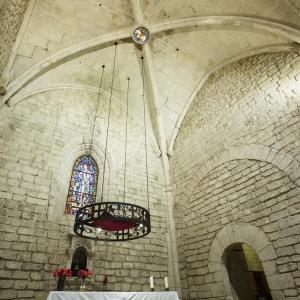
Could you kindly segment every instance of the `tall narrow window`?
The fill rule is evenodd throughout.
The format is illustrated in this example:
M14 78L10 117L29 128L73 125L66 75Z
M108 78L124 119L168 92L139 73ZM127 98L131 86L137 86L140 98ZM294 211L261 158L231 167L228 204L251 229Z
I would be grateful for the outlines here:
M65 213L75 215L78 209L83 206L94 203L95 201L98 176L98 169L97 165L95 161L90 155L84 155L79 157L74 164L71 178L68 196L65 209Z

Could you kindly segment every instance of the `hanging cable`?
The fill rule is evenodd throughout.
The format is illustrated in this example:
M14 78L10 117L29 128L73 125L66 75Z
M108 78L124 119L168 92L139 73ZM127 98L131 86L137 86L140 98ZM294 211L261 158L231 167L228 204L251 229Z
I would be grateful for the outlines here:
M144 58L142 55L141 59L142 63L142 82L143 88L142 86L143 91L142 94L143 100L144 118L144 137L145 155L145 159L146 177L147 197L148 207L148 211L150 211L149 198L149 183L148 166L148 162L147 143L147 136L146 117L146 110L145 95L144 68Z
M105 144L104 161L103 172L102 179L101 198L101 203L103 200L103 196L104 182L106 167L107 148L108 144L108 139L110 123L111 107L112 100L113 86L114 81L115 65L116 60L117 48L118 43L116 41L115 43L115 49L113 65L112 77L111 86L111 90L109 102L109 106L108 113L107 121L106 140ZM108 193L107 198L109 195L109 182L108 184ZM108 180L109 181L109 177Z
M128 149L129 115L130 78L127 78L126 119L124 151L125 151L124 160L124 203L115 201L104 201L104 180L107 180L107 194L105 198L109 199L110 187L110 179L106 171L107 159L107 154L110 135L112 104L113 93L116 68L117 50L118 43L115 44L110 92L110 96L108 100L106 127L105 130L107 134L102 136L105 141L104 150L104 157L102 179L101 198L99 202L86 205L78 209L74 221L74 231L78 236L99 241L127 241L141 238L149 234L151 230L149 192L148 153L147 152L147 112L145 94L145 89L144 66L143 57L142 60L143 105L144 123L144 136L145 156L147 187L147 192L148 208L126 202L125 197L127 196L126 187L127 179L126 175L127 171ZM98 114L101 89L104 76L104 66L99 86L99 90L97 102L95 106L96 110L94 121L91 130L91 145L93 145L93 141L95 133L97 113ZM91 153L92 146L90 148Z
M128 76L127 81L128 79L127 89L127 93L126 110L126 114L125 131L125 141L124 158L124 185L123 192L124 190L123 202L125 202L125 196L126 192L125 188L126 184L126 172L127 154L127 145L128 127L128 112L129 104L128 106L129 100L129 87L130 79Z
M102 71L101 78L98 91L97 101L96 105L95 114L93 122L92 130L91 134L91 138L89 150L89 155L91 155L92 145L93 145L94 133L96 121L97 116L98 112L99 105L101 92L102 86L103 77L105 68L105 65L102 65Z

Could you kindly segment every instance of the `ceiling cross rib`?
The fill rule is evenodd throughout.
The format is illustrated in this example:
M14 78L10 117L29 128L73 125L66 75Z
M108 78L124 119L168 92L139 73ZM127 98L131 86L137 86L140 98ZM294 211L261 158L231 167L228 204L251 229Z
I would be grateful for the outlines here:
M151 120L155 125L156 128L154 128L158 135L158 143L160 147L162 154L167 152L167 147L164 126L161 118L162 116L160 112L160 105L159 96L156 77L153 65L151 50L148 43L145 43L142 47L145 65L145 76L148 93L148 111L149 115L155 118L155 120ZM131 5L134 18L137 25L143 25L144 21L139 0L131 0ZM167 172L169 175L169 170L165 170L165 177Z
M174 286L181 295L179 270L177 249L176 242L176 236L174 219L173 214L173 204L174 200L170 175L170 168L167 150L167 144L160 106L159 92L153 63L151 50L149 44L147 43L142 46L144 59L146 84L148 91L147 95L148 101L148 112L151 117L151 111L153 112L152 117L156 119L151 121L156 125L155 131L157 132L159 141L158 141L161 151L161 157L164 171L166 196L168 204L168 215L169 245L170 258L169 265L169 271L174 277L170 279L174 282ZM144 25L144 20L139 0L131 0L131 6L136 25Z
M130 36L131 26L120 30L103 34L96 38L80 43L59 51L52 55L35 64L15 79L8 83L7 87L5 86L7 93L0 97L0 108L11 98L23 88L44 74L60 65L77 57L106 47L113 42L129 38ZM149 25L150 32L154 34L168 30L186 28L196 26L200 27L221 25L224 27L232 26L234 25L240 27L247 26L258 30L262 30L283 36L290 39L295 42L300 43L300 32L299 28L295 28L277 20L263 18L261 17L248 17L236 15L220 15L218 16L198 16L194 17L160 21ZM132 0L132 10L138 10L139 2ZM137 20L143 20L141 13Z

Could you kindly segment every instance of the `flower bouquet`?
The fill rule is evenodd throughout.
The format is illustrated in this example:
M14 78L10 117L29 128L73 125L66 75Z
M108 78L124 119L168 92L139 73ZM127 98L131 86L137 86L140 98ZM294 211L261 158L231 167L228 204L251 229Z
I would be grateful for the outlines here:
M81 283L80 290L83 291L85 290L85 280L93 275L92 271L86 268L87 269L80 269L77 274L78 277L81 278Z
M62 291L64 290L65 282L66 277L68 277L72 276L72 270L67 268L57 268L53 273L53 275L56 279L57 277L57 289L58 291Z

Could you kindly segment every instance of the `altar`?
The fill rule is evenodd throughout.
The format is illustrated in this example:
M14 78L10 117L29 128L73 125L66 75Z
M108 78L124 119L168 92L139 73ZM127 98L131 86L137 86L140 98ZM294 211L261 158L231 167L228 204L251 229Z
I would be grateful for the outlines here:
M59 291L51 291L48 296L47 300L179 300L177 292L173 291L157 292L81 292Z

